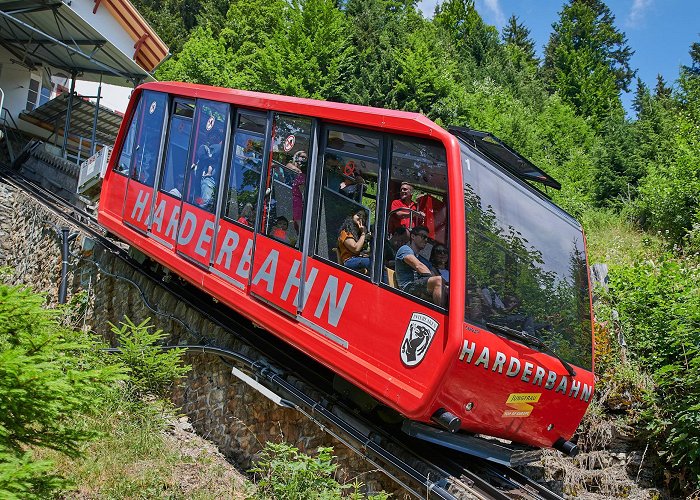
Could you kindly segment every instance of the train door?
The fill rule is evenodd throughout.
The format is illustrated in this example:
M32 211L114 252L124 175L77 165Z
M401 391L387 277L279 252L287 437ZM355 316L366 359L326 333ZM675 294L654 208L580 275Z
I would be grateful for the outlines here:
M253 262L249 288L251 295L295 317L299 306L297 300L303 265L305 200L307 195L307 180L309 161L314 145L312 120L306 117L277 113L272 114L271 143L263 181L264 189L260 211L260 223L255 237Z
M259 211L261 174L263 173L264 155L266 148L267 115L263 113L239 109L233 121L233 134L228 176L224 181L225 191L225 200L221 208L215 248L215 255L210 270L216 275L242 289L247 289L250 276L253 242L253 232L256 226Z
M324 126L321 133L323 147L319 162L320 180L314 211L316 226L313 256L308 265L314 274L314 284L305 289L305 300L300 320L314 330L344 347L356 351L368 348L366 337L369 332L377 332L379 324L386 323L393 313L389 310L378 314L382 304L380 290L372 281L379 281L381 272L375 264L377 217L378 195L382 173L380 168L384 140L380 134L337 126Z
M193 122L195 107L195 101L191 99L175 98L172 103L171 118L168 128L165 150L165 162L162 169L155 198L153 213L148 235L172 251L175 247L186 173L189 166L189 151L193 126Z
M229 107L227 103L198 99L195 106L187 168L184 175L177 233L176 249L178 254L201 266L209 268L212 258L213 244L216 238L216 210L221 197L220 192L222 173L222 166L227 155L224 138L228 136L229 122Z
M157 176L165 128L164 123L167 116L167 94L149 91L144 91L135 118L137 122L131 152L129 176L124 204L123 219L125 223L142 232L147 232L153 201L154 182Z

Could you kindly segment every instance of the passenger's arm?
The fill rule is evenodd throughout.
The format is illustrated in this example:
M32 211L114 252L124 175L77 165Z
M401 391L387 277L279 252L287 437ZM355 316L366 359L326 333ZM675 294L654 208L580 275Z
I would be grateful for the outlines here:
M407 255L403 258L403 262L408 265L421 275L432 276L431 270L424 264L414 255Z
M362 232L358 240L355 240L354 237L350 236L343 241L343 245L350 251L354 254L359 254L363 247L365 242L365 232Z

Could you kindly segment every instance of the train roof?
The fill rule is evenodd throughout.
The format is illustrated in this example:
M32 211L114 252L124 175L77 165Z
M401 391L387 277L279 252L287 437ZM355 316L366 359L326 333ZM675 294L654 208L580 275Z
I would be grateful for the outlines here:
M428 118L418 113L313 99L241 90L180 82L150 82L139 86L140 89L162 91L194 97L225 101L253 108L278 110L284 112L311 115L330 121L351 121L366 127L378 129L390 128L394 130L414 135L431 136L444 141L451 141L454 136Z

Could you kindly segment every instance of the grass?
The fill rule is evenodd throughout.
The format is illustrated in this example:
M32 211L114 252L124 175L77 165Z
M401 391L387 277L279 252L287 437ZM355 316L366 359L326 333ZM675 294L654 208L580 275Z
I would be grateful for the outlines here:
M622 216L609 211L597 209L589 211L583 214L582 221L587 237L587 244L590 264L601 263L631 265L636 261L652 258L661 254L667 245L661 237L642 232Z
M71 459L62 454L48 450L35 450L36 456L54 461L57 472L67 478L75 487L63 493L64 498L136 499L147 498L211 500L223 498L242 499L248 497L252 489L250 483L204 440L184 430L171 409L158 402L138 403L116 401L103 410L79 423L100 433L101 437L85 446L81 458Z

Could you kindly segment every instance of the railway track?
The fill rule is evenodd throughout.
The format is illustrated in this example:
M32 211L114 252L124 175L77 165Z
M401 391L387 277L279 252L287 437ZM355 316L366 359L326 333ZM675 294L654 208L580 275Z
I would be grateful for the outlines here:
M431 446L424 442L407 436L399 431L369 421L337 398L332 387L333 375L331 371L270 334L257 328L249 321L231 310L213 306L212 298L192 286L173 280L163 280L163 274L140 263L130 255L124 245L113 241L90 213L75 207L56 195L0 165L0 181L26 192L54 213L68 220L118 259L138 270L144 276L235 337L246 350L226 349L210 344L198 331L202 343L186 346L191 352L217 356L232 367L235 374L280 405L295 408L394 480L408 493L418 498L469 499L557 499L561 497L509 467ZM149 304L147 297L143 296L145 303L158 314L165 314ZM93 262L103 272L99 263Z

